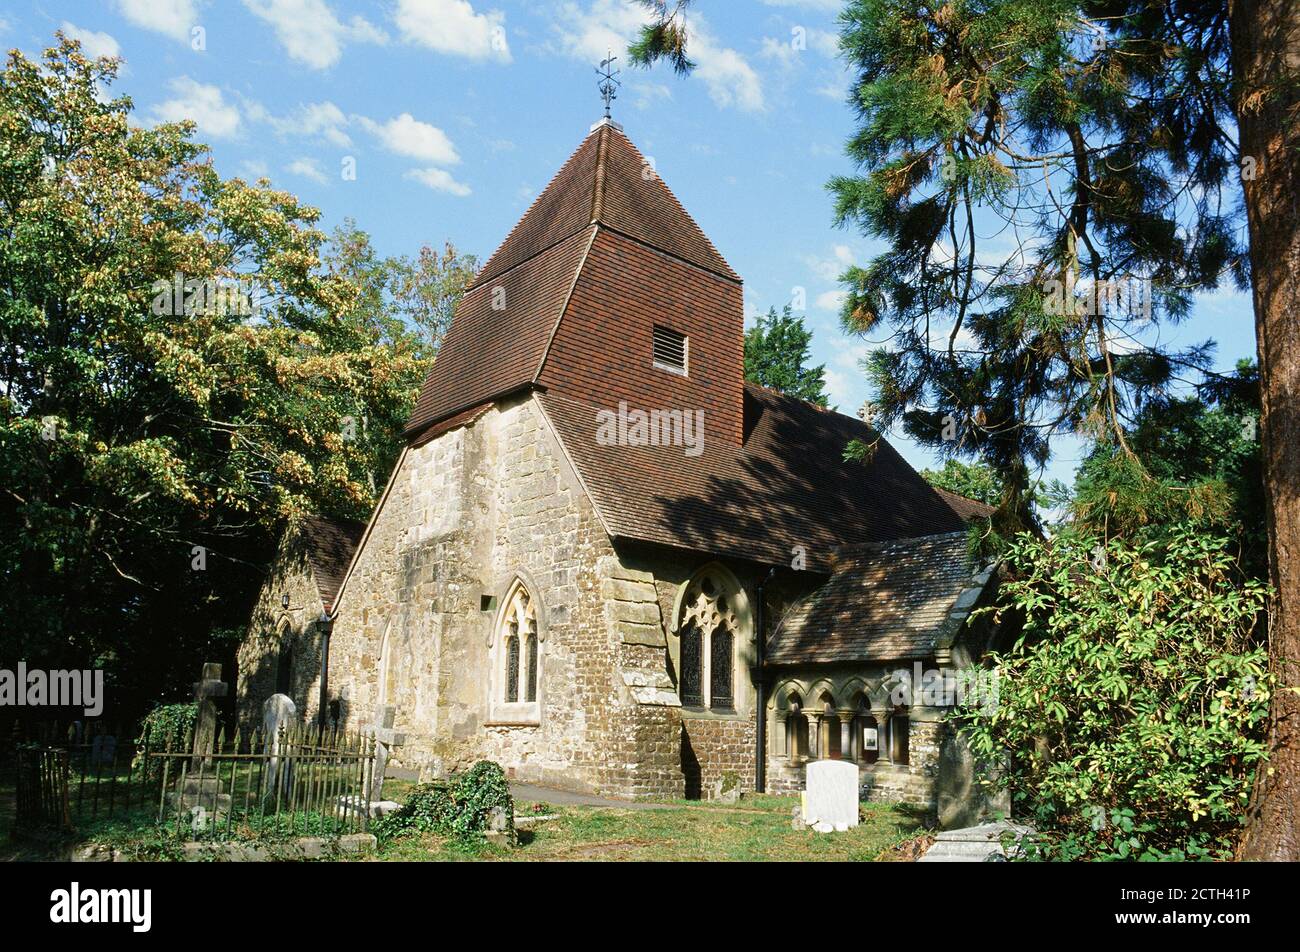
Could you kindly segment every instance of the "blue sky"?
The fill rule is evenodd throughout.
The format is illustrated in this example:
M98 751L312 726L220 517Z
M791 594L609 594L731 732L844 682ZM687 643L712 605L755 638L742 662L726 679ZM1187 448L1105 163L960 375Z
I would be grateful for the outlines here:
M484 261L602 112L593 67L609 47L619 54L644 15L628 0L581 0L545 3L523 0L393 0L348 3L332 0L65 0L10 6L0 16L0 43L36 55L62 27L96 54L122 55L126 64L116 88L132 96L140 123L192 117L222 174L269 178L322 209L325 228L353 217L384 253L406 253L448 240ZM779 307L803 289L816 361L825 363L833 402L851 414L868 396L857 362L871 345L838 331L836 275L849 263L866 261L880 246L834 225L825 181L852 169L841 148L854 126L845 98L849 76L835 56L835 19L841 0L699 0L691 25L695 74L683 80L663 66L649 72L625 68L614 115L744 280L748 313ZM1255 353L1249 296L1226 290L1201 297L1189 322L1160 334L1166 342L1218 341L1221 369ZM1046 475L1069 480L1080 450L1074 441L1062 441ZM895 433L890 439L915 466L933 465L932 455Z

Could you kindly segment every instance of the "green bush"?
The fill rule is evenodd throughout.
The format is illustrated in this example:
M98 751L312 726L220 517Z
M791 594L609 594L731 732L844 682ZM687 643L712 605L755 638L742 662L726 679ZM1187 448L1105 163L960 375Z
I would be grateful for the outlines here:
M154 777L161 771L161 759L152 758L145 762L146 743L149 750L153 752L164 750L183 750L197 721L197 704L193 702L156 706L141 722L139 734L136 740L136 754L133 767L141 772L144 777Z
M1180 525L1162 541L1134 545L1114 540L1103 548L1090 536L1066 532L1044 541L1021 536L1008 551L1014 578L1003 586L1000 612L1010 609L1024 618L1023 634L1010 652L997 658L999 700L993 712L962 710L955 716L974 752L996 775L993 785L1011 790L1018 815L1034 824L1041 834L1031 856L1046 859L1203 859L1228 857L1236 839L1257 768L1266 755L1265 734L1270 684L1266 650L1256 638L1267 593L1260 583L1241 578L1226 542Z
M479 761L469 770L442 781L419 785L400 809L378 819L371 825L371 829L380 840L388 840L412 833L430 833L464 839L480 838L488 826L489 818L495 806L505 808L509 829L513 830L514 810L508 782L501 767L493 761Z

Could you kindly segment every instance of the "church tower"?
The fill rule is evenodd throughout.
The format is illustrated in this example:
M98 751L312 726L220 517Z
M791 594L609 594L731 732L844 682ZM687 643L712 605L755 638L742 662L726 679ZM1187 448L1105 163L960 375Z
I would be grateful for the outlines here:
M428 430L497 398L532 389L544 390L581 403L613 408L624 402L631 408L703 411L706 443L736 447L742 443L744 403L742 282L617 123L600 120L483 267L463 297L405 431L409 440L420 440Z

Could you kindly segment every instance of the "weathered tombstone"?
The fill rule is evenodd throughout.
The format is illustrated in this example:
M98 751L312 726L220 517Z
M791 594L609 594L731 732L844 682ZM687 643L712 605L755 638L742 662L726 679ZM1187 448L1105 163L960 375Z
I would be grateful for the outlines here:
M215 699L226 695L228 686L221 680L221 665L214 663L204 663L200 680L195 685L195 696L198 709L192 744L188 771L184 771L177 788L168 798L173 809L180 813L192 814L196 807L203 810L203 823L207 822L209 817L219 823L230 808L231 795L222 792L220 781L213 770L213 761L217 740L217 712Z
M278 792L286 799L292 790L292 765L286 761L282 763L282 758L285 732L296 721L297 711L292 699L283 694L274 694L264 702L262 728L266 753L270 755L267 766L266 793L273 796Z
M369 799L374 802L382 802L382 789L390 747L404 745L405 735L394 730L395 716L395 707L388 705L376 707L374 724L370 731L375 742L375 757Z
M217 709L215 699L226 695L229 686L221 680L222 669L220 664L212 663L204 663L200 681L195 684L195 698L198 710L193 740L191 769L199 769L200 763L210 765L217 738Z
M111 765L115 759L117 740L116 735L102 734L94 737L91 743L91 764L96 765Z
M858 825L858 769L855 763L841 760L818 760L806 765L806 788L804 802L804 822L820 832L843 831Z

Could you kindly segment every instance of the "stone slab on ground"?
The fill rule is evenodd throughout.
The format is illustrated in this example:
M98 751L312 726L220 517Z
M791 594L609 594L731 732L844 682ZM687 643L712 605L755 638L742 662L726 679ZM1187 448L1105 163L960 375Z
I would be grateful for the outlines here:
M1008 833L1017 841L1033 833L1032 828L1007 821L1000 821L981 824L976 826L944 831L938 834L934 843L917 862L1004 862L1009 858L1007 848L1001 843ZM1010 848L1013 856L1017 847L1014 841Z
M335 839L323 837L302 837L270 847L249 843L192 841L181 844L183 861L226 862L270 862L329 858L339 854L348 855L362 855L375 853L378 842L373 834L348 834ZM69 852L68 862L120 862L127 861L121 851L101 846L76 846Z

